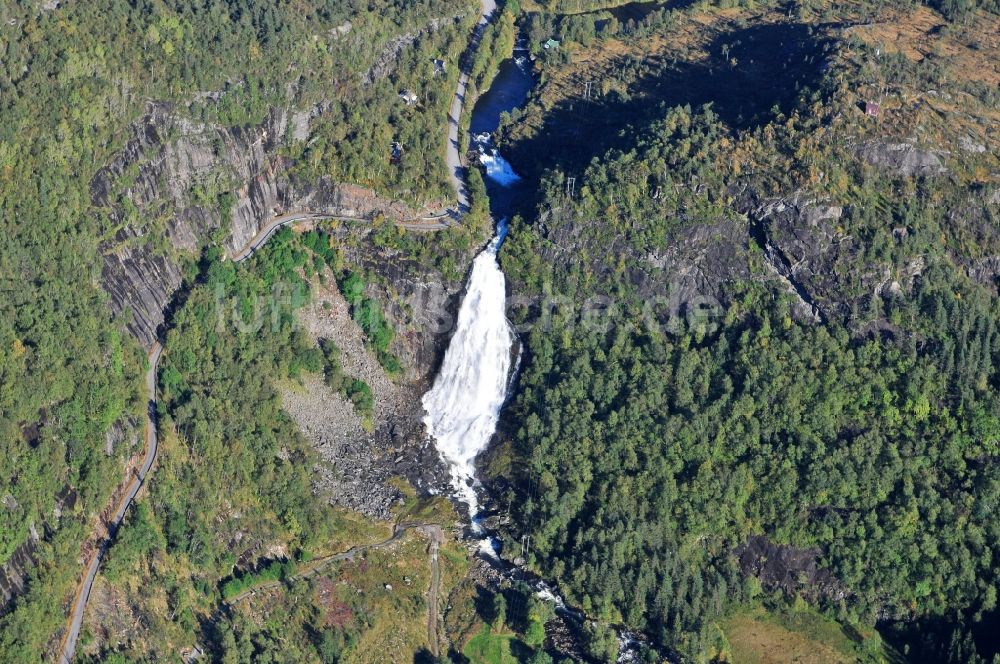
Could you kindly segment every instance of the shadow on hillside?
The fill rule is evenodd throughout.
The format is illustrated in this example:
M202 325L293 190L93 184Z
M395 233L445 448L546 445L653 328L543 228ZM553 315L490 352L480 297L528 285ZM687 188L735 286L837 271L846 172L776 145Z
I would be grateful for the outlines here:
M719 35L706 48L710 55L706 60L656 64L638 63L624 57L613 69L632 72L627 97L614 92L598 97L601 81L592 82L594 99L584 100L582 96L562 101L546 114L541 129L531 138L504 148L516 171L535 180L546 170L558 167L568 174L580 174L594 157L599 157L612 148L628 149L633 143L636 132L665 114L667 108L689 105L694 109L710 103L715 114L734 131L750 130L768 123L779 114L788 115L805 89L815 89L822 79L823 65L833 41L819 34L814 27L796 23L783 23L752 26Z

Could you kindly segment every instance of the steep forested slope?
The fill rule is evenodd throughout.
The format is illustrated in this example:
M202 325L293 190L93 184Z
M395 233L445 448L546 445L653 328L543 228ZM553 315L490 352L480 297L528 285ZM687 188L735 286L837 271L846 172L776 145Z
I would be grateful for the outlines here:
M937 661L975 657L970 631L979 619L990 621L996 605L1000 413L1000 312L996 304L998 234L996 16L981 12L953 24L928 9L846 6L820 14L801 4L794 12L759 9L661 11L625 25L607 17L531 18L536 34L563 38L558 51L542 53L541 81L531 105L515 114L503 132L514 166L539 182L540 194L506 244L502 261L516 292L540 298L514 313L525 326L526 362L493 472L512 483L520 534L531 535L531 564L560 582L583 607L606 620L640 626L666 646L702 658L727 649L717 618L765 593L804 598L857 625L928 620L941 625L923 655ZM980 640L980 655L992 659L995 642Z
M279 2L68 1L59 3L19 0L0 7L0 311L0 559L3 564L0 660L32 660L56 645L66 607L114 490L130 471L126 461L141 449L146 398L141 384L146 354L183 279L194 280L204 245L238 248L272 215L314 190L331 195L333 203L375 214L389 198L417 207L443 203L450 194L443 164L443 124L458 68L436 75L432 59L458 60L476 6L458 2L403 3ZM420 102L408 107L398 96L402 88L415 90ZM404 146L398 164L389 164L393 141Z
M537 186L501 255L515 293L543 298L511 315L525 325L523 369L492 468L513 515L512 538L530 535L529 565L552 579L594 618L640 627L663 645L697 658L729 653L724 616L751 602L812 603L862 632L878 621L914 638L911 655L957 662L994 654L988 632L996 620L1000 413L998 105L1000 30L992 3L942 2L925 5L815 2L735 7L667 3L557 17L526 1L523 25L539 65L539 85L531 105L511 116L498 137L517 169ZM393 638L393 608L405 605L408 633L423 627L423 587L360 564L343 568L340 592L330 577L292 583L272 609L229 615L223 600L256 580L279 577L314 556L382 535L317 497L316 469L330 469L282 408L280 391L301 390L304 373L342 400L362 430L376 428L393 463L409 432L398 420L374 423L372 386L342 370L337 343L314 343L296 320L311 288L330 287L358 323L379 377L412 368L397 356L426 329L391 327L376 295L407 314L400 288L452 290L485 223L481 214L463 230L417 242L380 223L359 241L341 226L297 239L284 232L246 267L228 261L270 217L308 204L374 219L440 210L449 196L442 130L476 4L463 2L35 1L0 6L0 586L0 661L31 661L53 652L84 557L142 440L144 351L169 328L160 378L163 449L157 474L109 555L80 656L158 660L202 646L221 659L318 660L379 656L365 644ZM436 502L393 512L400 518L451 518ZM494 31L491 54L509 47L513 28L508 15ZM609 657L615 642L599 629L590 638L595 655ZM598 3L559 1L546 7L584 13ZM270 326L246 328L266 299ZM477 78L494 67L483 54L474 63ZM410 540L406 564L424 563Z

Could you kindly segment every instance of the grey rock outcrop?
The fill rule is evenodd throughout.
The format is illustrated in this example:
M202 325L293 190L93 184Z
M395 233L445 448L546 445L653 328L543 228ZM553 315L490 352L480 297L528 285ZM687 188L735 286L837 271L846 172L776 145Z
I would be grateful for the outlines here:
M933 176L943 174L947 172L938 155L931 151L919 149L909 143L889 143L871 142L858 147L857 152L858 156L872 165L884 167L899 175L910 177L915 176Z
M724 218L710 224L701 225L678 232L664 250L651 252L645 256L644 267L632 271L631 278L645 298L663 297L664 278L669 286L665 301L656 313L659 322L669 324L694 313L695 308L715 305L725 300L725 286L734 279L749 279L751 275L747 258L749 243L745 225L736 219Z
M790 594L803 593L810 597L822 597L834 601L846 598L849 592L842 582L835 577L832 572L819 564L820 548L804 548L775 544L763 535L751 535L746 542L733 551L743 574L757 577L766 589L779 589Z
M826 317L817 299L817 291L824 287L837 288L840 284L824 284L830 277L826 269L831 262L853 252L851 240L837 231L835 224L843 214L843 207L815 201L798 193L790 197L766 201L751 212L751 232L763 252L766 264L778 275L786 281L787 290L797 301L796 313L801 317L819 321Z
M26 538L16 547L11 555L0 567L0 616L4 615L11 607L14 600L26 590L30 578L29 573L36 563L36 554L40 542L45 539L35 524L31 522ZM65 486L56 494L52 517L41 529L45 535L51 535L52 530L56 528L63 510L72 510L76 506L77 492L69 486ZM13 496L8 494L3 500L3 505L8 509L17 509Z
M852 317L871 310L872 298L890 299L910 292L925 268L919 255L908 257L898 252L890 259L880 260L872 256L864 241L845 231L858 211L804 192L764 197L748 186L734 186L729 192L733 199L731 214L709 222L676 225L659 247L639 247L625 232L601 237L587 230L600 221L574 217L569 210L553 209L540 216L539 227L545 239L541 245L542 262L554 265L568 262L583 263L597 285L621 279L615 271L624 269L642 307L653 310L655 321L643 310L645 320L667 327L720 313L732 302L733 289L752 280L766 283L789 296L792 314L799 320L814 322L837 320L854 328ZM887 229L897 244L906 244L907 228Z
M102 273L102 285L109 295L114 313L125 317L127 328L145 348L150 348L157 339L157 331L164 321L164 311L174 291L181 285L182 277L178 264L169 257L156 254L144 245L130 246L126 240L136 236L136 230L126 226L116 235L117 247L105 249Z
M964 266L969 277L977 283L991 287L995 293L1000 293L1000 229L994 221L1000 212L1000 189L992 189L986 187L971 193L965 201L960 204L950 206L945 213L946 222L951 227L963 229L970 239L969 244L976 248L972 256L957 251L952 252L952 258L956 263Z
M745 202L751 222L751 232L763 255L765 262L777 274L787 279L787 291L799 300L794 313L818 321L836 318L844 322L858 311L864 310L871 297L893 298L909 291L924 269L924 260L918 256L896 263L874 261L867 255L863 243L842 229L840 220L846 209L798 192L790 196L759 201L750 198ZM905 240L907 233L906 228L898 228L892 233L897 242Z
M181 282L178 256L195 253L213 231L223 226L223 214L228 215L224 228L227 246L241 246L254 236L265 218L281 207L282 190L276 176L284 169L275 149L287 125L289 114L285 111L273 111L261 125L248 128L217 128L175 116L168 105L152 104L147 115L132 127L132 137L118 155L95 176L91 184L92 203L105 211L118 229L112 241L103 244L102 284L111 297L113 312L125 314L128 329L148 348L154 341L170 298ZM224 198L211 197L212 190L234 196L231 212L219 209ZM161 229L147 219L163 219ZM154 241L165 236L166 243Z
M363 85L370 85L390 75L397 67L401 54L405 49L424 36L432 34L448 24L458 22L463 14L457 14L449 18L433 18L420 30L402 35L387 42L373 64L361 77ZM348 30L337 34L338 38L348 32L351 26L348 22Z
M976 282L982 284L991 284L995 285L1000 271L1000 256L989 256L973 262L968 269L969 276Z
M113 455L115 449L124 443L130 451L137 448L139 444L139 422L135 419L131 417L126 417L115 422L109 427L105 434L105 451L108 456Z
M30 536L15 549L12 555L0 568L0 616L4 613L12 599L23 593L26 588L28 570L34 565L34 555L40 539L36 530L32 524Z
M971 136L967 134L964 134L959 137L958 142L960 148L964 151L977 154L985 153L987 149L986 145L978 142Z

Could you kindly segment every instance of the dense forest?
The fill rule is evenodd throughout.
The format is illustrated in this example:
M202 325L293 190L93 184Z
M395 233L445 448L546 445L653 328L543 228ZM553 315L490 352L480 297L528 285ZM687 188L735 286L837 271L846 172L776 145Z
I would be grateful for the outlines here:
M919 661L991 661L997 651L989 626L995 622L1000 474L996 463L1000 430L998 314L994 280L973 267L996 252L995 151L965 152L929 178L864 164L852 146L924 127L924 145L955 146L962 131L979 138L983 119L948 125L897 98L939 85L970 100L964 108L980 119L996 111L996 92L956 70L966 51L917 63L897 52L878 62L869 41L827 33L804 4L792 23L759 10L693 24L684 12L653 12L627 25L604 17L529 17L533 44L552 34L561 39L560 53L541 53L541 83L529 105L511 115L500 134L515 166L539 185L503 250L502 262L516 292L543 295L552 305L513 311L524 330L526 358L499 447L489 465L516 513L514 537L531 536L530 564L559 584L585 611L605 621L638 626L662 644L698 659L728 650L717 624L736 609L774 596L805 599L849 625L879 625L900 650ZM822 582L803 569L789 586L745 570L738 553L755 534L790 551L817 551ZM865 120L857 100L874 82L890 89L881 126ZM949 32L957 43L977 43L997 21L987 23ZM796 80L795 87L776 90L765 82L777 67ZM881 271L906 285L883 291L872 278ZM596 81L587 101L579 96L586 80ZM774 205L797 216L775 220ZM835 217L828 227L810 205ZM577 140L582 126L594 140Z
M698 330L667 338L636 320L621 319L612 333L589 332L557 321L550 332L529 337L532 357L514 413L523 423L515 436L522 443L529 494L520 513L533 536L534 555L545 571L563 580L587 609L607 619L645 627L665 642L695 653L706 646L693 637L731 604L754 594L729 554L747 535L762 531L779 542L805 547L819 544L832 571L848 590L838 608L843 618L872 622L877 611L943 613L958 606L986 612L995 608L995 546L998 526L992 506L1000 499L1000 479L990 466L1000 434L993 363L997 353L996 306L983 295L956 303L948 286L928 286L911 305L894 312L906 320L919 320L921 311L931 312L929 329L912 330L909 344L853 339L845 329L808 328L792 321L786 307L761 307L761 294L749 292L726 313L731 322L715 335ZM961 359L950 339L963 339ZM916 336L926 335L926 349L917 347Z

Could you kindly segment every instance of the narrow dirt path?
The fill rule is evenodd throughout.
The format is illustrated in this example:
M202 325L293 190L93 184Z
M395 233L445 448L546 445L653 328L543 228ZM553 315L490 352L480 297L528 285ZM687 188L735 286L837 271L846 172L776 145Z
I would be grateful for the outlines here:
M348 217L325 213L321 211L310 211L306 210L291 212L277 216L268 221L247 245L232 256L233 262L241 262L247 258L264 245L281 227L294 225L299 222L332 219L365 223L372 223L371 219L360 217ZM415 219L394 222L399 227L412 232L430 232L444 230L457 224L460 215L452 209L443 214Z
M369 551L385 548L400 540L407 531L412 530L418 531L429 537L428 554L431 570L431 574L428 592L428 613L427 618L428 640L432 652L435 657L439 657L440 647L438 628L440 620L439 608L440 585L440 549L444 541L444 529L437 523L405 523L395 525L393 534L390 538L373 544L355 546L343 552L326 556L312 561L307 569L282 580L266 582L248 589L223 602L224 606L232 606L258 593L277 588L292 580L310 577L334 562L352 561L359 555Z
M434 524L396 524L392 536L385 540L371 544L354 546L342 552L318 558L308 563L308 568L290 576L284 580L272 581L252 587L227 600L223 600L224 604L233 605L259 592L279 587L290 580L308 578L327 566L335 562L352 561L359 555L369 551L385 548L400 540L407 531L411 529L422 530L429 527L439 527Z
M439 600L440 578L439 551L444 539L442 528L437 524L423 526L423 531L430 537L429 552L431 567L431 576L428 597L428 638L432 653L435 658L439 657L440 643L438 634L439 614Z

